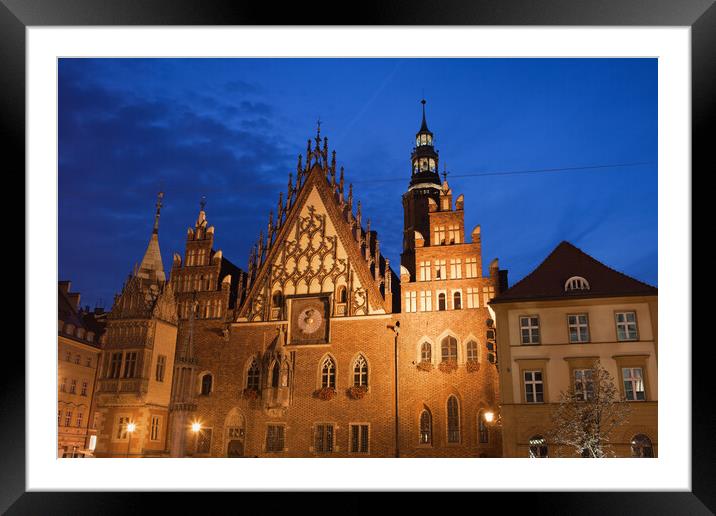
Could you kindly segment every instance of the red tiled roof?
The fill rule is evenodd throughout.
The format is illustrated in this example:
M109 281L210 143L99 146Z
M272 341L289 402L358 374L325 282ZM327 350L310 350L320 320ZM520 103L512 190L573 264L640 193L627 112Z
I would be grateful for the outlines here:
M492 300L491 303L497 303L524 300L602 297L648 295L657 295L658 289L608 267L568 242L563 241L552 251L542 263L527 276ZM589 284L590 290L565 291L565 282L574 276L583 277Z

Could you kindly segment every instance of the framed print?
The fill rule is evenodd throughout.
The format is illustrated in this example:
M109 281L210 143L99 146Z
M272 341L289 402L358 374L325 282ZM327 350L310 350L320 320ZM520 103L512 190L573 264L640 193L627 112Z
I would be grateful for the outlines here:
M26 359L7 376L9 385L26 385L23 395L6 398L5 453L1 507L12 513L77 510L94 491L482 491L512 491L539 511L707 513L714 510L713 421L703 346L693 345L691 321L691 170L706 161L713 107L716 9L707 1L642 5L637 2L468 2L362 5L347 25L328 18L325 8L292 6L269 14L260 6L250 15L228 3L199 8L191 1L141 7L87 2L2 2L2 108L9 150L25 168L27 189ZM101 503L121 507L132 494L94 494Z

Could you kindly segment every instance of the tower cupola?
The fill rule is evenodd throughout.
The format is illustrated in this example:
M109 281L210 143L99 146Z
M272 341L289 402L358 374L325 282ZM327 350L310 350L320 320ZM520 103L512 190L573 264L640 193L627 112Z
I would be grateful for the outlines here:
M422 123L420 128L416 135L415 146L411 155L412 174L410 184L410 189L417 188L434 187L439 188L441 184L438 172L438 154L434 147L434 135L428 128L425 111L426 100L422 99Z

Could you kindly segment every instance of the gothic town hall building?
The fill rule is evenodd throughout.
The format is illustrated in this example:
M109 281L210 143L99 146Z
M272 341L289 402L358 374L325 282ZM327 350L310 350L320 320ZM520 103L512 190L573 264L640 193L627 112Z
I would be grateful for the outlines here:
M203 205L187 234L184 255L174 254L169 278L163 269L158 238L161 195L157 204L154 229L140 266L130 275L107 318L107 333L98 372L94 423L97 433L96 457L364 457L497 457L503 452L499 427L488 423L483 413L496 410L499 403L498 373L489 343L494 333L488 302L506 288L507 278L495 259L483 275L480 227L464 228L465 197L456 194L438 173L439 157L424 116L411 157L412 171L407 191L403 195L404 221L403 250L398 268L382 255L379 237L353 196L352 188L319 130L299 162L257 242L244 271L230 262L214 244L222 229L212 226Z

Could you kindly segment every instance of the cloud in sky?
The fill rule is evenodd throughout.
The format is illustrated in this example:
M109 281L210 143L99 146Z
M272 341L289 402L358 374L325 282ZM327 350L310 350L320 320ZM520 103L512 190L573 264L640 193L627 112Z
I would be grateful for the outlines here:
M365 215L379 233L382 250L397 267L402 243L402 194L408 185L411 142L420 122L420 97L428 97L428 121L447 169L456 176L450 182L455 193L466 197L466 233L476 224L482 224L484 263L498 255L513 283L532 270L559 241L566 239L613 267L656 285L657 215L656 182L656 64L655 60L493 59L409 60L373 59L61 59L59 69L59 279L69 279L89 305L102 299L107 307L135 262L140 261L152 228L156 191L166 191L160 226L160 241L166 268L174 251L183 252L186 229L195 220L201 195L207 196L207 218L216 228L216 245L231 260L245 269L248 253L283 190L320 117L331 148L334 144ZM652 165L628 168L498 177L458 177L475 172L576 166L643 161Z

